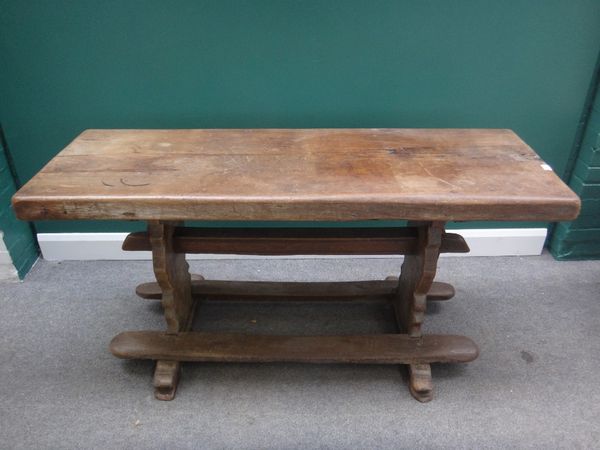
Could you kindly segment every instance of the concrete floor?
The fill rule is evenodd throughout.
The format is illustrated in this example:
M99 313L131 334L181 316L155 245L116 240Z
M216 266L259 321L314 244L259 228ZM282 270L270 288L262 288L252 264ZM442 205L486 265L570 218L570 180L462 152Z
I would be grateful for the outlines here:
M152 362L118 360L108 352L108 342L119 331L165 328L158 303L135 298L134 286L152 278L150 262L39 262L23 283L0 283L0 448L247 448L251 449L324 448L596 448L600 447L600 262L556 262L548 254L540 257L474 258L441 258L438 280L454 283L458 293L452 301L430 306L424 331L467 335L480 345L481 357L466 365L434 365L435 400L427 404L417 403L409 394L399 366L377 366L278 364L186 364L177 397L172 403L155 401L151 389ZM195 327L210 330L230 330L272 333L362 333L394 331L390 313L383 305L210 303L202 305ZM193 261L192 270L209 278L229 279L334 280L381 279L398 271L400 260L389 259L291 260Z

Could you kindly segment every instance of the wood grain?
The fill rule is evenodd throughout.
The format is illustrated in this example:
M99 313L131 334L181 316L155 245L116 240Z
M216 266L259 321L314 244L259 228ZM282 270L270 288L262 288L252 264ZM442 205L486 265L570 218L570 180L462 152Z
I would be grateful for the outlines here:
M579 198L551 171L543 170L540 157L510 130L456 129L258 129L254 130L86 130L51 161L13 197L13 206L18 218L29 220L63 219L172 220L329 220L336 221L398 219L441 221L460 220L553 221L575 219L580 207Z
M420 251L416 254L406 256L403 262L397 290L393 300L397 323L401 332L406 333L413 337L421 336L421 327L426 309L427 295L431 288L435 277L441 242L444 226L444 222L436 222L419 227L419 243Z
M364 301L387 302L395 292L398 284L398 277L391 277L385 280L352 281L342 282L286 282L211 280L192 280L192 294L196 299L246 301L310 301L315 302L338 301ZM442 301L451 299L455 293L453 286L447 283L439 282L433 282L427 296L427 301ZM136 287L136 294L142 298L152 300L161 300L162 292L157 282L142 283Z
M392 298L397 325L400 332L405 333L412 337L422 337L421 326L424 320L426 309L427 296L433 286L444 230L444 222L409 222L409 225L418 226L418 250L415 254L407 255L404 259L396 293ZM433 397L433 385L431 377L431 369L428 363L424 362L408 365L409 383L409 389L414 398L421 402L430 402Z
M151 247L154 273L162 293L161 297L169 333L175 333L188 330L191 325L195 303L191 294L191 277L188 270L189 266L184 254L173 252L173 236L174 224L164 223L155 221L148 224L148 234Z
M153 379L153 385L155 389L155 398L164 401L172 401L175 396L181 374L181 361L163 360L158 360L156 363Z
M412 396L419 401L424 403L433 400L433 385L431 371L431 367L429 363L420 363L418 364L412 364L408 365L409 377L409 389Z
M164 360L218 362L270 362L410 364L439 362L450 363L473 361L478 355L478 348L471 340L463 336L445 335L426 335L419 339L397 334L379 335L337 336L289 336L226 334L195 332L187 332L174 335L157 331L135 331L122 333L114 337L109 347L111 351L118 358Z
M180 227L175 229L173 239L173 247L176 252L185 253L276 255L393 255L416 254L418 247L417 228L245 228L198 228ZM440 253L469 253L469 247L461 235L450 233L443 233ZM152 249L146 232L136 232L128 235L121 248L126 251L143 251Z
M167 325L167 334L171 335L191 329L197 303L191 293L191 277L188 271L189 267L184 254L173 252L173 233L177 223L149 221L147 234L152 252L152 258L154 273L161 292L161 300ZM165 401L172 400L175 396L179 381L181 370L181 361L168 360L157 360L153 380L153 384L155 388L155 398Z

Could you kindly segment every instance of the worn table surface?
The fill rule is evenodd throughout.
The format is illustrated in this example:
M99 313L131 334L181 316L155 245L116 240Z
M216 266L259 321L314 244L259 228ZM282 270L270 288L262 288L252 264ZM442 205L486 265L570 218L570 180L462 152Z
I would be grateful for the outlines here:
M52 160L14 196L13 205L19 218L32 220L53 219L230 220L357 220L380 219L449 220L565 220L576 218L580 201L525 143L508 129L248 129L244 130L86 130Z

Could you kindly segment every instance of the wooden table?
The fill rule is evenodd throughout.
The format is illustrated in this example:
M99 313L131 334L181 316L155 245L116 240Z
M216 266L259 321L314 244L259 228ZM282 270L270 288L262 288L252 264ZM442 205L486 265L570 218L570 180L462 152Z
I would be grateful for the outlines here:
M275 361L408 364L410 392L418 401L432 399L431 363L472 362L478 355L478 347L464 336L422 334L422 327L427 301L444 300L455 295L452 285L434 281L439 253L469 251L461 236L444 231L446 221L492 220L497 221L554 221L575 219L581 206L578 198L519 137L509 130L457 129L371 129L249 130L87 130L74 140L16 194L12 202L18 217L25 220L88 219L147 220L147 232L129 234L123 245L124 250L151 250L156 281L137 286L139 297L162 300L167 330L122 332L109 345L114 356L156 360L154 382L156 398L169 401L175 395L182 361L270 362ZM279 336L208 333L190 330L198 302L206 298L218 299L325 300L380 300L392 302L398 329L398 334L338 336ZM382 280L324 283L287 283L208 280L189 274L184 253L225 253L267 255L318 254L350 255L373 254L406 255L399 275ZM271 221L346 221L408 219L407 228L355 228L205 229L184 227L184 220Z

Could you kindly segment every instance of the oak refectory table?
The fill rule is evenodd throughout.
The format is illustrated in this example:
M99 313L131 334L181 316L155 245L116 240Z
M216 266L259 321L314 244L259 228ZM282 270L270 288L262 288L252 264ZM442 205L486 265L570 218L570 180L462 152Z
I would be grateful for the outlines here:
M157 399L170 400L175 394L183 361L352 363L408 364L410 392L418 401L432 399L431 363L472 362L478 355L478 347L466 336L422 334L422 327L427 301L450 299L455 294L452 285L434 281L439 253L470 251L460 235L444 232L447 221L555 221L575 219L580 209L579 199L513 131L499 129L221 129L215 130L85 130L13 196L13 207L20 220L147 220L147 231L129 234L123 245L124 250L151 250L156 281L136 287L139 297L162 300L167 331L136 331L120 333L111 341L110 350L117 357L155 360L154 386ZM220 299L326 300L379 299L391 302L398 327L398 334L318 336L285 336L208 333L190 329L198 303L205 298ZM400 275L372 281L317 283L286 283L210 280L189 274L185 253L276 255L309 254L355 255L374 254L405 255ZM407 227L373 228L185 228L184 221L355 221L408 219Z

